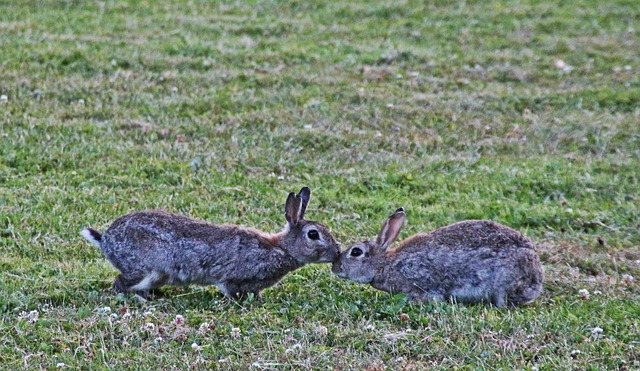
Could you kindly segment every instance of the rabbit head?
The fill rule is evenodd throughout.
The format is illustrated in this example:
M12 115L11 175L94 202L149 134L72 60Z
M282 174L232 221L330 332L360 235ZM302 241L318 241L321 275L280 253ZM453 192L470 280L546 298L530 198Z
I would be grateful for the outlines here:
M349 279L356 282L364 284L371 283L376 274L385 263L386 259L386 251L391 244L396 240L406 220L406 215L403 208L399 208L384 222L376 240L360 242L353 245L343 252L333 264L332 268L332 272L341 278Z
M303 264L312 263L332 262L337 258L340 253L340 246L332 236L327 227L319 223L305 220L304 216L310 197L310 189L304 186L297 195L292 192L288 196L285 207L285 215L287 222L286 232L282 240L282 245L292 257Z

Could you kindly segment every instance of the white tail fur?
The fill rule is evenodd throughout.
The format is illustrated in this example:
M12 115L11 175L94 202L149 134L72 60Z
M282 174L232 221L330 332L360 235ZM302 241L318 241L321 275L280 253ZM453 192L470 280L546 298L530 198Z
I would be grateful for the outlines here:
M88 229L85 229L81 231L81 235L87 240L96 246L100 248L100 240L96 238L92 232Z

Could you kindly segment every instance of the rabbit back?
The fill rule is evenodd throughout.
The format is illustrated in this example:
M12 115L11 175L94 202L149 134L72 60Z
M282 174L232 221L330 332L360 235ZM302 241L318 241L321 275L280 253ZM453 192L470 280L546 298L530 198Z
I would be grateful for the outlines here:
M380 275L389 279L376 283L388 291L406 292L416 300L452 300L464 303L488 302L500 307L507 305L512 306L528 304L541 294L543 277L542 268L533 244L519 232L491 221L481 221L465 221L435 230L430 233L418 234L406 240L396 249L388 253L389 261L383 269L387 271Z
M514 246L535 250L533 243L521 233L513 229L490 220L466 220L443 227L439 228L427 233L418 233L402 241L397 248L388 252L393 255L393 251L403 251L407 252L423 250L425 243L433 244L454 250L463 249L473 249L483 247L499 250L505 248L509 249Z

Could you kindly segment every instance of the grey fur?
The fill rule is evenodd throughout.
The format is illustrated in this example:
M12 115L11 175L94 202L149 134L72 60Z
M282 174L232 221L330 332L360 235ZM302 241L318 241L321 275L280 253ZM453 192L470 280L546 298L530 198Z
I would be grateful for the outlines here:
M288 222L284 231L276 234L269 234L255 229L232 225L216 225L157 210L136 212L117 219L102 236L95 230L87 229L81 233L89 241L99 246L106 257L121 273L114 282L114 289L118 292L134 292L144 297L148 297L148 290L167 285L186 285L190 284L215 285L227 296L239 299L245 297L247 293L252 293L259 297L262 290L275 284L288 273L308 263L331 262L337 258L340 248L326 227L318 223L302 219L311 192L305 186L298 195L290 193L285 206ZM317 230L319 239L311 239L307 233L312 230Z
M333 264L332 270L335 275L361 283L368 283L377 289L393 293L405 293L413 300L419 301L438 300L470 304L481 303L491 303L497 307L525 305L534 301L542 293L543 271L533 243L517 231L489 220L468 220L437 229L429 233L420 233L406 239L394 250L386 250L383 245L390 246L398 236L387 231L399 231L406 218L403 209L398 209L383 225L377 240L357 243L344 251Z

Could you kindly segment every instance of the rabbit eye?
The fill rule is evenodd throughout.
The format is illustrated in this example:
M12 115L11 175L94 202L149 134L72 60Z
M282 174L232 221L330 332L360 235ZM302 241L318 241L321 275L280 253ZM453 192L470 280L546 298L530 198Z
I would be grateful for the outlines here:
M350 255L354 257L357 257L362 255L363 253L363 251L359 248L353 248L351 251Z
M319 239L319 234L317 230L312 230L308 231L307 235L311 240L315 240Z

